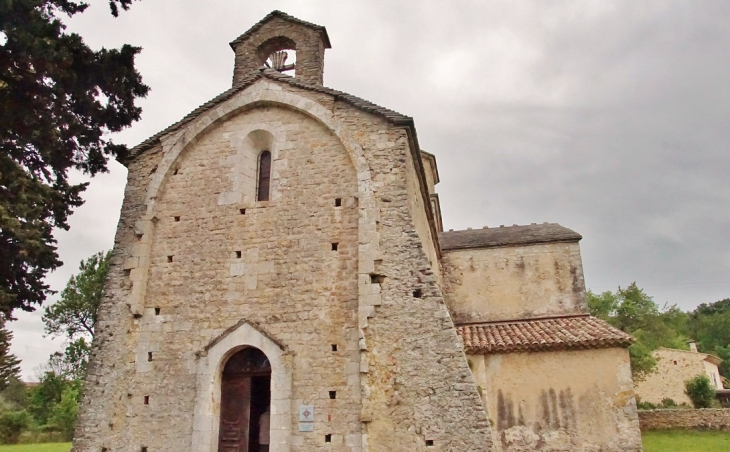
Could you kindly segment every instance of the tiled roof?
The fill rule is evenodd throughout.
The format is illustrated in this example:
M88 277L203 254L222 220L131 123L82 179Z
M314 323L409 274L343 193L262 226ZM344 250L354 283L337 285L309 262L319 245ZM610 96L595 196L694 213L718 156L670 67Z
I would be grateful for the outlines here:
M380 116L393 124L414 128L414 123L412 118L343 92L317 85L311 84L268 68L261 68L253 71L245 78L233 87L198 107L177 122L147 139L131 149L126 161L131 160L144 151L151 148L159 141L161 137L178 129L215 107L222 102L229 99L261 78L267 78L305 89L334 96L336 100L344 101L359 109Z
M484 248L500 246L529 244L562 241L578 241L582 239L581 235L572 230L555 223L543 223L543 224L504 226L471 230L451 231L439 233L440 246L443 251L476 248Z
M235 46L248 38L272 18L277 17L284 20L295 23L320 31L321 32L325 48L332 48L325 27L323 26L304 21L277 10L274 10L250 28L250 29L230 43L230 46L235 49Z
M633 342L633 338L627 334L594 317L586 315L569 317L474 324L457 326L457 332L467 353L485 353L489 354L570 349L621 347L627 347Z

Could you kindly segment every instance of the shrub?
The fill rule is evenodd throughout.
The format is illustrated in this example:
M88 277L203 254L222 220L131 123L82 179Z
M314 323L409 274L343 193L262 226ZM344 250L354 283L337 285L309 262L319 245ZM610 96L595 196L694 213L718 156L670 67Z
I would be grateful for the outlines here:
M66 441L70 441L73 437L74 430L78 413L78 400L79 393L77 389L68 386L63 392L61 397L61 401L53 407L53 411L49 420L52 425L56 426L63 435Z
M652 410L657 408L658 407L650 402L638 401L637 402L637 408L641 410Z
M24 410L20 411L7 411L1 414L0 415L0 439L3 443L10 444L16 444L22 432L28 428L30 424L30 415Z
M685 386L685 393L690 399L695 409L705 408L709 408L716 404L716 392L707 375L702 374L694 377L684 382Z
M670 398L665 398L661 400L660 406L663 408L675 408L678 406L674 400Z

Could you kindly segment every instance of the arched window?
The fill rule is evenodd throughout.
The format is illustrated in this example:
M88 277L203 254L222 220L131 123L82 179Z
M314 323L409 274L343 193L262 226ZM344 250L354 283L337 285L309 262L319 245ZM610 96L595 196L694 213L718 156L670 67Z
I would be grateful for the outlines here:
M264 151L259 154L258 171L257 197L257 201L268 201L270 192L271 166L271 153L268 151Z

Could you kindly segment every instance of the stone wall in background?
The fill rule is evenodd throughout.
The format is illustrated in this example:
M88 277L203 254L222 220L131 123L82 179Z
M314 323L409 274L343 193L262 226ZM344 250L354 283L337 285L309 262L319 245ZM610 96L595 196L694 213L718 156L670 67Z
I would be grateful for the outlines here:
M730 430L730 409L689 409L639 410L640 427L642 431L651 430L674 429L696 429L719 430Z

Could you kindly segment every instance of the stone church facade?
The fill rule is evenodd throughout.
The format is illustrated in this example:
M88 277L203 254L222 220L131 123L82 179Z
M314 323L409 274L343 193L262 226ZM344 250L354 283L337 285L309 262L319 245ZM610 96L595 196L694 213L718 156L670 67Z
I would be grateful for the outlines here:
M413 119L323 85L324 51L331 46L325 28L274 11L230 44L235 54L233 87L133 149L127 160L128 180L74 443L75 452L239 451L337 451L641 450L627 351L631 338L588 315L577 234L556 224L443 232L436 186L439 177L434 156L420 149ZM285 50L296 51L296 62L287 64Z

